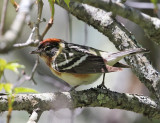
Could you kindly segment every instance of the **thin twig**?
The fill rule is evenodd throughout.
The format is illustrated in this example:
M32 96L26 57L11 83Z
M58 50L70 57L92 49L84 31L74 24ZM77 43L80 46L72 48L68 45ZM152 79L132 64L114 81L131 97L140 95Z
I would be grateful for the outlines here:
M37 18L38 22L42 19L41 18L42 14L43 6L44 5L42 0L38 0L38 14L37 12L38 16L38 20Z
M50 19L44 31L41 36L41 39L43 39L46 34L51 27L52 27L53 23L53 18L50 18Z
M39 43L39 40L32 40L29 42L16 44L13 45L14 48L22 48L30 46L36 47Z
M36 86L37 84L37 83L34 79L33 77L37 68L37 67L39 63L39 57L38 55L34 66L32 70L32 72L30 76L30 80L32 80L33 81Z
M11 0L12 5L13 5L16 10L17 13L19 9L19 4L16 3L15 0Z
M56 1L52 1L50 5L51 16L49 21L44 31L41 36L42 41L44 37L50 28L52 27L53 23L55 10L54 3Z
M8 0L4 0L2 13L1 16L0 29L0 36L3 35L4 27L6 15L7 10Z
M37 46L39 42L39 40L33 40L32 38L34 33L36 29L36 28L35 26L32 30L30 35L28 39L25 43L14 44L13 47L16 48L21 48L29 46Z
M31 79L36 86L37 84L37 82L33 79L35 78L33 78L36 70L39 63L39 58L37 55L37 58L31 73L31 75L27 75L23 70L22 75L20 75L17 81L18 81L16 84L15 83L13 88L20 86L26 81L31 81Z
M7 95L8 97L8 110L7 119L7 123L10 123L11 117L12 115L11 114L13 109L12 108L13 97L14 98L12 95Z
M11 116L12 110L9 110L7 116L7 123L10 123L11 118L12 114Z
M38 0L38 9L37 16L38 14L37 18L36 27L35 25L36 29L36 39L40 41L42 40L41 35L40 37L39 26L40 22L42 22L41 19L42 12L43 8L43 4L44 5L42 0Z

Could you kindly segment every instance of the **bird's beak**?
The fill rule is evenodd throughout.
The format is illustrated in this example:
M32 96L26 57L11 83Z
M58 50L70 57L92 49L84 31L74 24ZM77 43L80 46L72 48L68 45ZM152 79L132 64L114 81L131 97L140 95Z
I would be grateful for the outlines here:
M37 48L37 50L31 51L30 54L40 54L40 52Z

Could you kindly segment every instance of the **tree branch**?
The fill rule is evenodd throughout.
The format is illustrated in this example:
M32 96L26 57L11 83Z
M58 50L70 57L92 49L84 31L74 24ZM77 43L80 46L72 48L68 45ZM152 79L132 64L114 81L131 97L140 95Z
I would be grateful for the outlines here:
M64 108L69 108L71 109L81 107L107 107L112 109L114 108L126 110L131 111L138 113L140 113L150 118L155 118L160 119L160 109L158 105L152 100L148 97L135 94L131 94L119 93L111 91L107 89L101 89L95 88L97 89L91 89L83 91L81 91L75 92L77 91L69 92L59 92L53 93L33 94L19 94L15 95L15 99L13 105L13 110L24 110L30 112L31 112L35 109L39 109L41 112L53 109L54 110L58 110ZM8 109L8 97L6 96L0 96L0 111L7 111Z
M90 25L91 25L100 32L107 36L110 40L111 41L113 42L117 49L122 50L131 48L135 48L139 47L139 45L134 37L134 35L129 32L125 27L115 20L111 18L113 16L112 15L109 11L108 13L102 10L92 7L88 5L80 4L81 3L71 2L70 4L70 8L68 8L68 7L63 0L62 0L58 3L56 3L71 13L79 19ZM130 65L135 74L139 77L140 81L144 83L146 87L147 87L154 98L156 97L156 98L160 99L160 76L158 73L152 66L144 55L140 54L132 56L130 56L125 58L126 62Z
M132 21L139 25L143 29L147 36L149 38L154 42L159 45L160 45L160 40L159 42L160 36L160 20L158 18L152 17L135 9L125 5L121 3L113 2L110 0L78 0L70 0L74 2L79 2L87 4L104 10L107 12L109 11L113 12L114 15L119 15Z
M11 26L10 30L7 31L4 35L0 37L0 53L5 53L9 51L9 49L10 51L13 45L17 40L18 37L22 31L21 31L24 25L24 23L26 19L26 17L29 13L33 4L36 1L32 0L22 0L20 6L18 13L14 21Z

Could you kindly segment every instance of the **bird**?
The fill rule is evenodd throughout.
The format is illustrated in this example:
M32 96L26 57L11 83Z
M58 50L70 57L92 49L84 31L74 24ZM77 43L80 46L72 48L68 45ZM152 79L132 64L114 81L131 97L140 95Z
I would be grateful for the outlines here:
M123 51L121 51L114 53L109 52L100 50L90 47L72 43L69 43L61 39L52 38L48 38L40 42L40 43L37 49L31 52L31 54L38 54L44 61L47 64L54 75L68 83L74 89L81 85L86 85L90 84L94 82L102 75L103 75L103 79L101 84L97 87L104 88L106 88L104 81L106 73L115 72L122 70L122 68L129 68L129 66L121 63L119 61L126 56L131 55L133 55L137 53L144 53L149 51L147 49L141 48L128 49Z

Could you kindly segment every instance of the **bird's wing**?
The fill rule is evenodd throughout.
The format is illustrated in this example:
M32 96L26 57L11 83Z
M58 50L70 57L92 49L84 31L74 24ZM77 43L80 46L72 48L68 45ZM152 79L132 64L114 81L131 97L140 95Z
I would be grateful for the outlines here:
M60 54L56 57L55 61L53 61L52 66L53 68L59 72L74 73L80 74L95 73L102 73L113 72L121 69L114 67L110 66L106 66L106 65L102 57L98 55L98 52L89 47L76 45L75 44L73 45L69 45L68 47L66 46Z
M55 60L56 65L55 67L57 71L61 72L74 73L82 74L91 73L101 73L108 72L108 70L107 70L103 60L101 57L97 56L92 56L84 55L82 56L77 56L73 58L68 59L69 62L65 61L66 62L61 62L59 63L58 61L60 57L57 57L56 62Z

